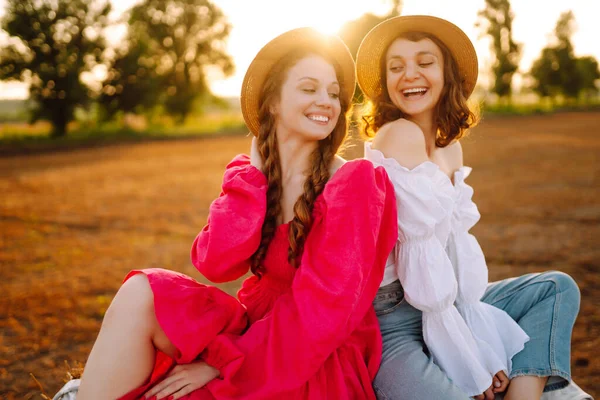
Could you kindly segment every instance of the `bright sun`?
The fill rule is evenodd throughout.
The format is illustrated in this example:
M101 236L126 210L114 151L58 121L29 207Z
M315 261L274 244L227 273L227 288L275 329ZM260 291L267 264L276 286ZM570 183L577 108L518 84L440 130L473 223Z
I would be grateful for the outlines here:
M259 0L246 1L234 0L210 0L224 12L233 27L227 43L227 51L232 57L236 65L235 75L227 78L218 73L208 72L213 92L223 96L235 96L239 94L244 74L250 62L263 45L276 36L290 29L310 26L328 34L337 34L344 23L358 18L366 12L384 16L391 11L392 0L351 1L345 0L305 0L301 1ZM575 11L578 27L573 37L577 56L590 54L600 59L596 38L599 37L600 24L594 23L600 9L599 1L576 0L567 5L558 0L549 0L541 10L537 1L514 0L512 6L516 16L514 27L515 39L523 44L523 53L520 68L526 71L548 41L548 34L552 32L559 14L570 7ZM480 32L474 25L478 10L484 6L484 0L463 0L461 8L456 8L455 4L446 0L403 0L402 14L427 14L445 18L461 27L474 42L483 68L489 53L489 42L478 39ZM28 90L23 83L0 82L0 98L22 98L27 96ZM113 6L113 15L116 19L126 10L142 0L109 0ZM118 43L125 32L125 27L121 26L106 32L110 43ZM537 15L535 27L528 23L527 15ZM6 4L6 0L0 0L0 15ZM4 43L0 34L0 46Z
M342 15L335 15L335 19L331 17L332 14L325 13L324 15L320 14L318 17L313 15L311 18L303 18L298 21L304 21L306 26L314 28L323 33L328 34L337 34L344 24L354 18L350 17L345 17ZM299 22L298 25L302 25Z
M319 24L315 24L307 25L323 33L328 34L336 34L339 30L341 27L343 23L335 24L334 24L329 21L325 22L327 23Z
M369 2L364 2L341 0L305 0L302 2L279 2L285 9L284 13L278 15L285 15L286 23L290 25L288 29L301 26L308 26L313 27L324 33L333 34L337 33L344 23L358 18L362 15L367 12L378 14L384 14L390 11L390 8L393 2L390 0L377 0ZM266 0L257 0L266 3Z

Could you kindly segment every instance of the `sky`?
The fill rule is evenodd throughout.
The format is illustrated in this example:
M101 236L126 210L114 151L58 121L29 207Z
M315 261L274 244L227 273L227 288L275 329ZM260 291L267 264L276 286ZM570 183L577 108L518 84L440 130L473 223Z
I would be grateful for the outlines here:
M334 34L346 21L355 19L368 12L381 15L387 13L391 6L391 0L212 0L228 16L232 29L226 48L237 66L234 76L226 78L213 71L209 73L212 92L222 96L235 96L239 95L244 74L253 58L263 45L276 36L290 29L303 26L312 26ZM548 42L560 13L572 9L578 27L572 38L576 56L593 55L600 61L600 25L597 20L600 10L600 0L512 0L511 4L515 17L513 24L513 38L524 45L519 71L526 72ZM483 8L485 0L404 0L402 14L425 14L444 18L456 24L468 35L475 45L479 57L480 69L480 84L486 87L489 83L487 72L491 64L488 39L480 37L480 32L475 26L477 11ZM27 88L24 84L0 82L0 98L23 98L27 96ZM116 19L138 0L111 0L113 7L112 17ZM116 43L126 30L122 27L108 32L109 40ZM0 15L4 10L5 0L0 0ZM516 76L517 86L521 80ZM3 37L0 32L0 44Z

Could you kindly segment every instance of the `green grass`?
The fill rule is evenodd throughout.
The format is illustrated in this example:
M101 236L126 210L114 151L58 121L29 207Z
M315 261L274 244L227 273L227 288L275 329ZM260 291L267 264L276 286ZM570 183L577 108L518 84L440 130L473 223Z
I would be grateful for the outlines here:
M494 103L496 104L485 103L481 105L481 109L485 115L511 116L518 115L525 115L546 114L559 112L586 111L600 111L600 101L596 100L587 102L576 102L556 101L558 102L543 101L527 104L515 102L510 104L504 103Z
M24 122L9 122L0 120L0 155L15 154L48 150L53 150L151 140L166 140L199 137L218 134L243 134L248 132L239 110L210 112L204 115L188 117L184 124L178 125L168 116L160 116L136 122L125 124L123 119L102 124L97 124L92 120L84 120L69 124L68 134L60 138L50 138L51 125L44 121L31 125ZM520 103L516 101L510 104L504 103L482 104L481 109L484 116L498 117L522 115L546 114L567 111L600 111L600 100L585 102L567 102L563 101L553 102L544 100L536 103Z
M27 100L8 100L4 99L0 101L0 123L4 122L21 121L28 119Z
M24 123L0 123L0 154L9 154L43 150L63 149L138 141L155 140L167 140L198 137L219 134L242 134L248 132L240 113L232 112L207 115L200 117L188 118L184 124L176 125L168 118L134 129L118 122L110 122L102 125L86 122L70 124L67 135L59 138L50 138L51 126L48 122L42 122L31 125Z

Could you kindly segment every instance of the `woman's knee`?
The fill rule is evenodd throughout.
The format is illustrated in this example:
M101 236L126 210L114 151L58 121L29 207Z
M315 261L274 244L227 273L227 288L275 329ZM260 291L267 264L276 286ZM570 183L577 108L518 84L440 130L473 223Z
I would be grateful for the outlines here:
M130 277L127 281L122 284L106 312L104 320L118 319L122 317L132 318L143 315L153 310L153 294L147 277L141 272Z
M557 271L549 271L544 273L540 276L548 286L547 291L548 289L547 296L553 297L561 304L568 307L565 309L570 309L575 314L577 314L580 306L580 291L578 286L574 279L569 275L563 272Z
M569 275L563 272L557 271L550 271L546 273L547 279L552 281L554 283L556 294L560 294L571 302L579 306L580 300L580 291L578 286L574 279Z

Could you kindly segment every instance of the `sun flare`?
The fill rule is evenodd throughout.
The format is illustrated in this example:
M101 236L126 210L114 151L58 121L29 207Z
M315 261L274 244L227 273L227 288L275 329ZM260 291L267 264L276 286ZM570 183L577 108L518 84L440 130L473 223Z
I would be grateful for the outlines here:
M326 34L337 34L344 23L359 18L366 12L380 16L389 13L393 4L393 0L352 1L344 0L305 0L301 2L274 0L211 0L227 17L233 28L226 44L226 52L231 55L236 67L234 75L226 77L219 73L207 72L211 88L215 94L223 96L235 96L239 94L244 74L252 59L264 44L278 35L288 30L301 27L313 27ZM576 56L592 55L600 60L600 53L596 38L600 36L600 25L594 21L600 11L600 1L577 0L567 4L558 0L548 0L541 9L538 1L512 0L511 4L515 14L514 29L515 40L523 44L520 71L526 73L545 45L561 12L571 8L575 12L577 27L573 37ZM475 26L477 11L484 6L484 0L464 0L457 9L455 2L444 0L403 0L402 5L402 14L426 14L445 18L461 27L474 42L480 61L480 84L487 85L490 66L489 42ZM0 82L0 98L27 98L29 85L19 82ZM115 19L140 0L109 0L114 9L112 14ZM120 43L125 32L125 26L121 25L107 30L107 40L112 45ZM0 0L0 17L6 4L6 0ZM529 23L529 15L536 15L536 24ZM0 47L5 38L0 31Z

